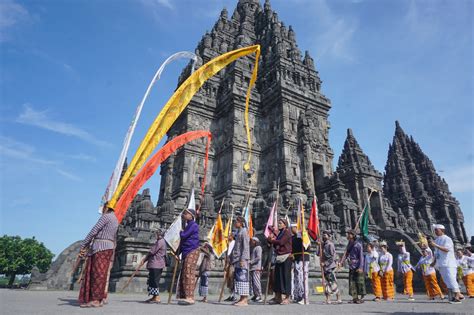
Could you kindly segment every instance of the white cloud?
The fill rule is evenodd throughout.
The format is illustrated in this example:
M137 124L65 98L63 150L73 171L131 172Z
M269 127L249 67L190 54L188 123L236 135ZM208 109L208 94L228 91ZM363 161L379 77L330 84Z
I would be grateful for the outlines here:
M140 0L140 2L144 7L147 11L151 13L157 21L160 21L160 17L163 13L164 11L163 9L169 10L173 10L175 9L173 5L170 0Z
M71 124L55 120L47 116L47 111L38 111L34 109L29 105L25 103L24 110L19 116L16 120L19 123L35 126L41 128L62 134L75 137L92 144L99 146L110 146L110 144L104 141L98 139L88 132L82 129Z
M319 0L317 1L310 1L311 6L306 9L315 15L313 22L317 24L313 28L318 30L313 43L313 51L317 54L318 58L330 57L334 59L341 60L347 62L352 62L356 60L352 48L352 41L354 33L358 30L358 21L353 17L346 17L336 14L331 8L326 0Z
M12 0L2 0L0 3L0 42L8 40L7 31L19 24L23 22L31 20L31 16L26 8Z
M65 177L74 181L82 181L81 178L73 174L63 170L57 167L56 172Z
M56 161L43 159L41 158L35 157L34 152L35 154L35 148L27 144L22 143L8 137L0 136L0 155L22 160L38 164L47 165L56 165L57 163Z
M32 146L15 140L11 138L0 135L0 156L4 157L8 157L17 160L27 161L31 165L39 165L43 167L47 167L54 170L59 174L68 179L76 181L82 180L77 176L60 168L61 161L50 160L37 157L35 148Z
M450 169L444 171L442 175L445 179L449 186L451 192L455 193L459 193L470 192L474 193L474 164L468 165L460 166Z

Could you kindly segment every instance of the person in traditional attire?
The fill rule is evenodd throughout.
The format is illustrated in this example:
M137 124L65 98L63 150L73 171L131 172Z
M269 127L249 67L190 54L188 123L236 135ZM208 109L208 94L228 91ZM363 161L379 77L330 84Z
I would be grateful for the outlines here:
M235 302L238 300L235 296L234 283L234 268L230 262L232 253L235 243L235 239L234 237L236 233L236 231L232 231L229 236L229 244L227 250L226 257L227 263L226 284L227 288L229 289L231 293L229 297L224 300L224 301Z
M309 288L308 282L309 266L309 254L305 250L303 245L303 241L301 235L297 230L297 224L291 224L292 235L292 249L293 271L293 283L292 281L293 288L292 293L294 302L304 305L305 303L309 304L308 296Z
M249 236L247 228L245 226L245 219L239 215L235 221L234 226L237 230L235 238L235 243L231 257L231 263L234 267L234 290L235 294L240 296L240 300L233 304L237 306L248 306L249 284L249 271L250 249Z
M457 265L454 253L454 245L452 239L445 234L445 227L440 224L433 225L436 239L429 244L434 247L435 251L436 265L448 289L449 303L453 304L457 304L461 303L461 295L459 286L457 282Z
M115 242L117 230L119 224L113 209L104 206L104 213L86 237L82 243L79 256L84 257L87 255L84 271L84 277L82 281L78 299L81 307L99 307L103 305L106 295L105 291L108 275L108 271L115 247Z
M320 260L324 276L324 291L326 300L325 301L326 304L331 304L331 296L335 294L337 298L336 303L341 305L342 301L340 291L338 285L335 271L337 266L336 261L336 252L334 244L331 240L331 231L327 230L322 232L322 239L323 243L321 244L319 240L316 241L317 246L316 250L316 254L320 257Z
M457 265L461 268L462 272L462 277L464 284L466 288L466 293L469 298L474 298L474 256L467 247L463 250L461 249L457 250Z
M366 294L365 283L364 270L364 255L362 241L358 238L355 230L349 230L347 233L348 244L346 249L347 259L349 266L349 292L352 297L352 301L349 303L360 304L364 302L363 298ZM342 264L343 260L339 263Z
M141 261L140 266L147 262L147 268L149 272L147 283L148 283L148 295L152 297L145 302L152 303L160 303L159 284L163 268L165 268L166 243L162 236L162 232L160 228L156 233L157 239L155 243L151 248L146 256Z
M209 282L209 273L210 273L214 255L213 254L211 245L207 241L200 249L203 254L203 258L199 270L199 275L200 281L199 292L199 296L203 297L202 302L207 303L208 290Z
M196 279L196 268L198 259L200 254L199 245L199 227L195 220L195 209L188 209L183 212L182 217L186 224L184 230L180 232L180 243L179 252L181 255L181 259L182 263L181 268L178 285L178 295L179 303L185 305L194 304L194 294Z
M262 248L260 245L260 240L256 237L251 238L251 249L252 247L250 262L250 275L251 285L250 287L253 294L252 301L257 302L263 302L261 297L262 293L261 286L261 281L262 259Z
M365 265L364 270L367 276L371 281L373 293L375 296L374 301L380 301L382 297L382 291L381 278L379 274L380 269L379 262L379 255L373 244L368 243L366 247L367 248L367 252L365 256Z
M417 269L421 269L423 276L424 281L427 294L430 300L434 300L436 296L440 296L441 299L444 299L444 295L441 290L440 286L438 284L435 269L431 266L434 260L432 255L428 252L426 248L422 250L422 256L416 266Z
M401 240L395 243L399 249L399 253L397 259L397 272L403 276L404 290L404 294L408 295L408 301L414 301L413 293L414 295L412 282L413 280L413 267L410 262L410 253L406 249L404 241Z
M387 242L381 240L380 245L381 253L379 259L379 263L380 269L379 273L381 277L382 293L384 300L389 300L393 301L395 294L394 281L393 262L393 258L392 254L388 252Z
M425 250L427 254L427 257L431 257L432 261L435 262L435 260L433 252L429 246L428 239L424 238L421 242L419 242L421 250ZM435 267L436 277L437 281L443 295L443 296L447 294L448 294L448 289L437 269Z
M276 256L274 275L274 280L272 288L275 293L275 297L270 300L269 304L277 304L286 305L291 303L289 298L292 292L291 277L291 261L290 257L292 250L292 238L291 233L288 227L288 222L285 218L278 219L278 226L279 232L277 236L271 235L268 238L268 242L272 244L275 250Z

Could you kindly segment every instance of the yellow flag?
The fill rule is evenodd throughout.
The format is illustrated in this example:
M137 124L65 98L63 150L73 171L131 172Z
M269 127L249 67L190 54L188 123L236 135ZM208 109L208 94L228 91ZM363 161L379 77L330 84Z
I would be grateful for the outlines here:
M303 246L306 250L310 245L310 240L306 227L304 215L304 207L301 203L299 206L300 210L297 219L297 229L298 233L300 233L302 240Z
M260 55L260 45L254 45L229 52L213 59L198 69L185 80L171 97L150 127L117 187L114 194L109 202L109 207L114 208L120 196L129 184L167 132L179 116L189 103L194 95L207 80L232 62L241 57L255 53L255 63L251 79L247 90L246 101L244 116L247 135L248 147L248 159L244 167L245 171L250 171L251 148L252 148L248 115L251 90L257 78L258 67L258 63Z
M232 220L233 219L229 218L226 224L224 231L224 236L227 243L227 241L230 234L232 221Z
M219 213L217 217L217 220L211 238L211 246L212 246L217 257L220 257L227 249L227 241L224 235L224 230L222 222L221 214Z
M212 237L216 224L214 224L208 233L207 238L209 242L211 241Z

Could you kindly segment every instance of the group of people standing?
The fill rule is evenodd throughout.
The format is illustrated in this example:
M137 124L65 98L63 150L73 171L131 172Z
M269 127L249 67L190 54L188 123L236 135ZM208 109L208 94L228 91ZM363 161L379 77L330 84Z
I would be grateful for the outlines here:
M332 237L332 231L322 231L321 238L316 241L316 255L320 256L325 303L342 303L341 292L338 286L337 270L346 263L349 270L349 293L353 299L349 303L362 304L366 293L365 278L370 279L374 296L374 301L393 300L395 295L393 264L394 260L385 241L367 243L364 253L364 243L355 230L349 230L347 234L348 244L342 259L338 259ZM428 297L433 300L438 296L443 299L446 293L449 297L449 303L460 303L463 298L457 279L458 273L462 276L469 298L474 297L474 256L468 248L455 251L452 239L446 235L444 225L433 225L436 239L420 244L422 255L418 263L414 267L410 261L410 254L407 250L403 241L396 242L399 252L397 259L397 272L403 279L404 293L412 301L414 293L412 284L414 271L421 269ZM309 291L308 280L310 256L303 245L302 237L295 224L291 224L286 218L280 218L271 235L266 240L271 254L269 285L275 294L268 303L286 305L291 303L308 304ZM228 287L233 292L227 301L233 301L235 306L248 306L248 298L255 302L262 302L261 274L263 269L262 256L262 246L258 237L250 238L245 219L240 216L235 219L233 231L230 235L226 257L226 271ZM107 303L107 286L115 245L118 222L112 209L107 209L82 243L80 255L87 258L79 298L82 307L100 307ZM214 257L213 248L209 243L199 244L199 227L195 220L195 209L187 209L181 214L185 224L180 234L180 245L175 257L181 264L176 291L179 304L195 304L194 294L197 284L203 302L207 302L209 279ZM149 271L148 282L148 293L151 297L145 302L152 303L160 303L159 283L162 272L166 265L166 244L161 230L157 232L157 240L140 264L146 263ZM331 301L332 295L336 295L336 302ZM436 270L440 273L439 284ZM200 280L197 282L196 271Z
M467 294L470 298L474 298L474 257L469 248L458 249L455 258L455 252L453 240L445 234L445 226L438 224L433 226L436 238L429 242L420 242L422 256L414 267L410 260L410 254L407 250L403 241L396 242L399 252L397 258L397 271L403 282L403 293L408 296L408 300L414 301L413 278L414 272L419 269L422 274L428 298L433 300L438 296L442 299L448 294L449 302L455 304L460 303L464 297L461 293L457 278L458 273L462 274ZM347 253L349 257L349 285L353 303L362 303L366 294L364 281L366 276L370 280L375 297L373 301L388 300L393 300L395 295L394 276L394 259L385 241L367 244L365 256L362 252L362 241L357 239L354 231L348 231L349 244L347 248ZM440 275L440 284L438 284L437 269ZM430 245L435 251L431 251Z

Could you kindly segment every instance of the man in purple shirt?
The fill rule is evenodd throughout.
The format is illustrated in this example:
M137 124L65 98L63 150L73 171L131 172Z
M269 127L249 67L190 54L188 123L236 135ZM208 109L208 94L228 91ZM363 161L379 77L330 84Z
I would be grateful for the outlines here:
M349 292L353 299L350 303L359 304L364 303L363 299L366 293L365 286L365 281L363 269L364 265L364 259L363 246L361 240L357 238L357 234L355 230L349 230L347 233L347 238L349 242L347 246L346 252L349 269ZM341 260L341 265L343 262Z
M196 279L195 278L195 272L197 263L199 256L199 227L195 220L195 209L188 209L183 212L182 217L186 223L186 227L180 233L180 246L178 250L181 254L182 266L178 286L178 299L180 299L180 303L188 305L195 303L194 298L194 292Z

